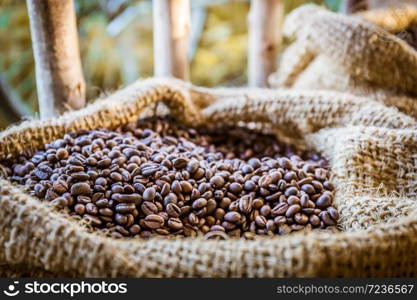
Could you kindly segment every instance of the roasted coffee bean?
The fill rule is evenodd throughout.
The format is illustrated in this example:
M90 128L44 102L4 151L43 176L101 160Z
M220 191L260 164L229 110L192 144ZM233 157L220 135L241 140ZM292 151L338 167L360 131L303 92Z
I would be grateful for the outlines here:
M296 196L289 196L287 200L287 202L289 205L300 204L300 198L299 198Z
M234 223L240 220L241 219L241 215L237 212L233 211L231 212L229 212L224 215L224 220L225 220L229 222Z
M331 218L335 221L337 221L339 218L339 212L333 207L328 207L327 210Z
M92 203L88 203L85 205L86 211L87 213L91 215L96 215L98 212L98 208Z
M173 203L176 204L178 202L178 198L176 194L172 193L169 193L168 195L164 197L164 203L166 207L169 203Z
M299 224L304 225L308 223L309 218L305 215L300 213L296 213L294 217L295 222Z
M78 182L80 183L76 183L71 186L71 194L75 196L80 195L87 195L91 194L92 191L90 185L84 182Z
M74 208L74 210L77 214L82 215L85 213L85 206L82 204L76 204Z
M271 213L271 209L269 205L265 205L261 207L260 210L260 214L266 217L268 217Z
M322 208L328 207L331 203L331 199L329 195L327 194L323 194L317 199L316 203L317 207Z
M80 181L86 181L90 179L90 177L87 173L83 172L74 172L76 173L71 173L71 176L73 180Z
M126 202L138 204L140 203L142 199L140 195L135 193L131 194L120 194L116 193L111 196L112 199L119 202Z
M322 211L319 215L319 216L324 223L329 226L333 226L336 225L336 222L331 218L329 213L326 211Z
M173 160L173 164L176 169L182 169L186 167L188 163L188 159L182 158L178 158Z
M289 207L288 208L285 214L287 218L288 217L291 217L295 215L295 214L301 210L301 208L298 204L294 204Z
M310 184L305 184L303 185L302 185L301 189L308 194L314 194L315 192L315 191L314 187Z
M244 189L248 191L252 191L256 190L257 186L256 185L252 180L249 180L245 182L244 185Z
M171 217L178 218L181 214L181 210L177 205L173 203L170 203L166 206L166 210L169 216L170 215Z
M145 215L147 215L156 214L158 211L158 207L153 203L149 201L146 201L141 204L141 209Z
M180 219L173 217L175 218L169 218L167 222L167 225L172 229L176 231L181 229L183 228L183 224Z
M285 192L285 196L289 197L289 196L293 195L297 195L298 191L299 190L295 187L290 187L286 189Z
M143 193L143 199L146 201L153 201L155 197L156 193L156 192L155 188L151 187L149 188L147 188Z
M183 181L180 183L181 187L183 193L188 194L192 192L193 188L193 186L187 181Z
M68 207L68 200L66 198L62 197L58 197L51 201L52 204L55 205L60 208L64 208Z
M244 196L242 196L239 201L239 209L242 213L247 214L251 212L252 208L252 200L250 196L246 195Z
M230 184L229 189L231 192L237 194L241 192L242 190L242 185L240 183L234 182Z
M204 198L200 198L196 200L195 200L192 205L193 209L200 209L206 206L207 204L207 200Z
M125 225L127 222L128 221L127 216L122 214L116 213L115 216L115 222L120 225Z
M275 216L282 215L286 213L289 207L290 206L286 203L280 203L276 205L271 211L272 216Z
M115 211L119 213L131 213L136 207L134 203L120 203L115 206Z
M53 185L53 189L56 193L61 194L66 193L68 189L68 185L65 181L61 180L57 180Z
M216 188L220 188L224 186L225 182L223 178L224 177L219 176L215 175L217 176L213 176L210 180L211 185Z
M255 222L258 227L263 228L266 226L267 220L264 216L260 215L255 217Z
M269 186L272 182L272 177L269 175L266 175L262 176L259 180L259 186L263 188L268 188Z
M319 226L320 224L320 218L316 215L311 215L309 218L309 222L314 226Z

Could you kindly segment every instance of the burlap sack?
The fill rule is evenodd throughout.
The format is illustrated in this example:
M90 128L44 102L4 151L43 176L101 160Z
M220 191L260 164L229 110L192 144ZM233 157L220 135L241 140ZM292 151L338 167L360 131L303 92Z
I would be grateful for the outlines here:
M284 35L288 38L295 38L295 42L290 45L282 55L281 62L277 72L270 77L270 84L274 87L315 90L323 89L348 92L354 95L370 97L389 106L395 106L401 111L417 118L417 51L400 37L406 38L406 29L417 21L417 8L413 6L404 6L399 8L371 11L351 16L333 13L321 7L313 5L307 5L293 11L286 19L283 28Z
M197 88L180 81L168 80L146 80L135 84L81 110L48 121L27 121L0 133L0 159L14 155L27 148L38 148L69 131L104 127L113 128L135 119L148 107L154 107L153 103L163 102L169 109L169 113L192 127L214 122L222 124L255 124L275 133L288 142L321 151L328 159L335 175L333 180L337 188L335 202L341 214L340 233L320 232L301 233L271 238L259 238L253 241L235 239L216 241L199 238L134 240L117 240L90 233L85 228L41 201L29 196L5 179L0 180L0 276L124 276L147 277L257 277L308 276L417 276L417 203L416 199L417 165L417 122L413 118L373 100L334 92L320 92L250 89L209 89Z

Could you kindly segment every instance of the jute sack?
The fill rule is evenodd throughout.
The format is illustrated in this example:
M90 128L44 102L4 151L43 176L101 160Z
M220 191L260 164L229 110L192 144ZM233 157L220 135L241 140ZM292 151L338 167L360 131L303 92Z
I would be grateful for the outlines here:
M270 76L270 84L274 87L315 90L325 89L346 92L359 96L370 97L389 106L395 106L401 111L417 118L417 51L400 37L406 38L406 29L417 21L417 8L413 6L405 6L394 9L377 10L350 16L333 13L321 7L313 5L305 5L289 14L284 23L283 33L287 38L295 40L282 55L281 64L277 72Z
M219 240L206 240L202 238L186 238L170 240L156 238L148 240L131 239L119 240L97 235L44 202L30 196L4 178L0 180L0 276L82 276L190 277L368 276L417 276L417 203L416 199L417 165L417 121L393 108L373 100L335 92L247 89L206 89L194 87L181 81L152 79L137 82L105 99L99 100L82 110L68 113L59 118L42 121L26 121L0 133L0 159L9 158L28 148L37 149L70 131L83 129L110 128L132 121L159 102L166 106L168 112L180 121L192 126L202 126L213 122L226 125L243 124L262 128L293 144L319 150L328 160L335 175L333 181L337 188L335 202L341 214L340 233L322 232L299 233L283 236L258 238L252 241L239 239Z

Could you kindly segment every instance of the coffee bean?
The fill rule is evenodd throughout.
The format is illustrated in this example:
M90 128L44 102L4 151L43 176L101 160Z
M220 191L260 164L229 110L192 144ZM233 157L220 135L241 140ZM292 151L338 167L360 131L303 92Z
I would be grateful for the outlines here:
M274 223L277 225L286 224L287 222L287 220L285 216L276 216L274 219Z
M133 224L135 225L132 225L129 229L130 234L133 235L137 235L140 231L141 229L139 225L137 224Z
M142 199L140 195L135 193L131 194L122 194L116 193L111 196L111 198L114 200L118 202L126 202L138 204L140 203Z
M155 197L156 193L156 192L155 188L151 187L149 188L147 188L143 193L143 199L146 201L153 201Z
M179 230L183 228L183 224L180 219L176 218L169 218L167 222L167 224L171 229L175 230Z
M58 159L61 160L66 159L68 156L68 151L66 150L67 149L61 148L57 150L56 154Z
M301 207L297 204L293 204L295 205L291 205L288 209L285 214L287 218L288 217L291 217L295 215L295 214L301 210Z
M286 203L278 203L271 211L271 215L274 216L282 215L286 213L289 207L290 206Z
M123 178L121 174L117 172L112 172L109 177L114 181L119 181L119 182L123 180Z
M76 173L72 173L71 176L74 180L79 181L86 181L90 179L90 177L87 173L83 172L74 172Z
M134 203L120 203L115 206L115 208L116 212L121 213L131 213L136 207Z
M295 187L290 187L286 189L285 192L285 196L289 197L289 196L293 195L297 195L298 191L299 190Z
M331 226L337 225L336 224L336 222L332 219L327 211L322 211L319 215L319 216L323 221L326 225Z
M246 196L241 197L239 201L239 209L242 213L247 214L251 212L252 208L252 201L251 197L246 195Z
M229 189L231 192L237 194L241 192L242 190L242 185L236 182L234 182L230 184Z
M173 203L169 203L166 207L167 214L175 218L178 218L181 214L181 210L177 205Z
M187 181L183 181L179 184L181 185L182 192L188 194L192 192L193 188L193 186Z
M317 207L322 208L328 207L331 203L331 199L328 194L323 194L317 199L316 203Z
M337 221L338 220L340 216L339 217L339 212L333 207L328 207L327 210L331 218L335 221Z
M166 207L169 203L172 203L176 204L178 202L178 198L176 194L172 193L170 193L165 197L164 198L164 203Z
M266 175L262 176L259 180L259 186L261 186L263 188L268 188L269 186L272 182L272 177L269 175Z
M88 203L85 205L86 211L87 213L91 215L96 215L98 212L98 208L92 203Z
M294 219L296 223L303 225L307 224L309 220L309 218L305 215L301 213L297 213L294 215Z
M248 191L252 191L256 190L257 186L256 185L253 181L249 180L245 182L244 185L244 189Z
M126 216L122 214L118 213L116 213L115 216L115 222L120 225L124 225L126 224L128 220Z
M78 182L80 183L76 183L71 186L71 194L75 196L80 195L87 195L91 194L92 191L90 185L84 182Z
M228 213L224 215L224 219L229 222L234 223L240 220L241 219L241 215L237 212L233 211L232 212L228 212Z
M195 200L192 205L193 208L196 209L200 209L206 206L207 204L207 200L204 198L200 198L196 200Z
M141 209L145 215L157 214L158 210L157 206L153 203L149 201L146 201L141 204Z
M100 208L98 211L100 215L106 216L109 217L113 216L113 210L112 210L108 208Z
M53 187L53 189L56 193L61 194L65 193L68 189L68 185L65 181L61 180L57 180L59 181L54 182Z
M68 200L66 198L62 197L58 197L51 201L52 204L55 205L60 208L64 208L68 207Z
M188 163L188 160L184 158L178 158L173 161L174 168L175 167L177 169L182 169L186 167Z
M264 228L266 225L267 221L265 217L261 215L257 216L256 215L255 221L256 225L260 227L260 228Z
M266 217L268 217L271 213L271 209L269 205L263 205L260 209L260 214Z
M211 185L216 188L222 188L225 183L225 182L223 178L224 177L219 176L215 175L217 176L213 176L210 180Z
M85 213L85 206L82 204L76 204L74 208L74 210L77 214L82 215Z
M305 184L303 185L302 185L301 189L308 194L314 194L315 192L315 191L314 187L310 184Z
M320 218L316 215L311 215L309 218L309 222L314 226L316 226L320 225Z
M334 189L334 187L332 183L328 181L324 181L323 184L324 188L329 189L327 190L333 191Z

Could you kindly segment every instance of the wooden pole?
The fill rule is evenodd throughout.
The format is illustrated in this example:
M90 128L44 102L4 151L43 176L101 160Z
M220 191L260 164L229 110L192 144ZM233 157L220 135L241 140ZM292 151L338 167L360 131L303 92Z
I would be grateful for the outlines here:
M252 0L248 19L249 27L248 65L249 86L254 87L267 87L267 79L270 74L275 71L276 63L276 57L281 35L280 29L283 13L283 4L281 0Z
M154 57L154 75L157 77L174 77L187 80L189 76L189 69L187 55L189 41L190 13L190 4L189 0L153 0Z
M347 14L351 14L368 9L369 4L367 0L344 0L342 10Z
M85 82L83 76L79 52L79 48L75 14L73 0L27 0L27 6L29 15L32 40L36 69L36 78L38 97L40 116L43 119L53 117L62 113L67 110L78 109L85 105Z

